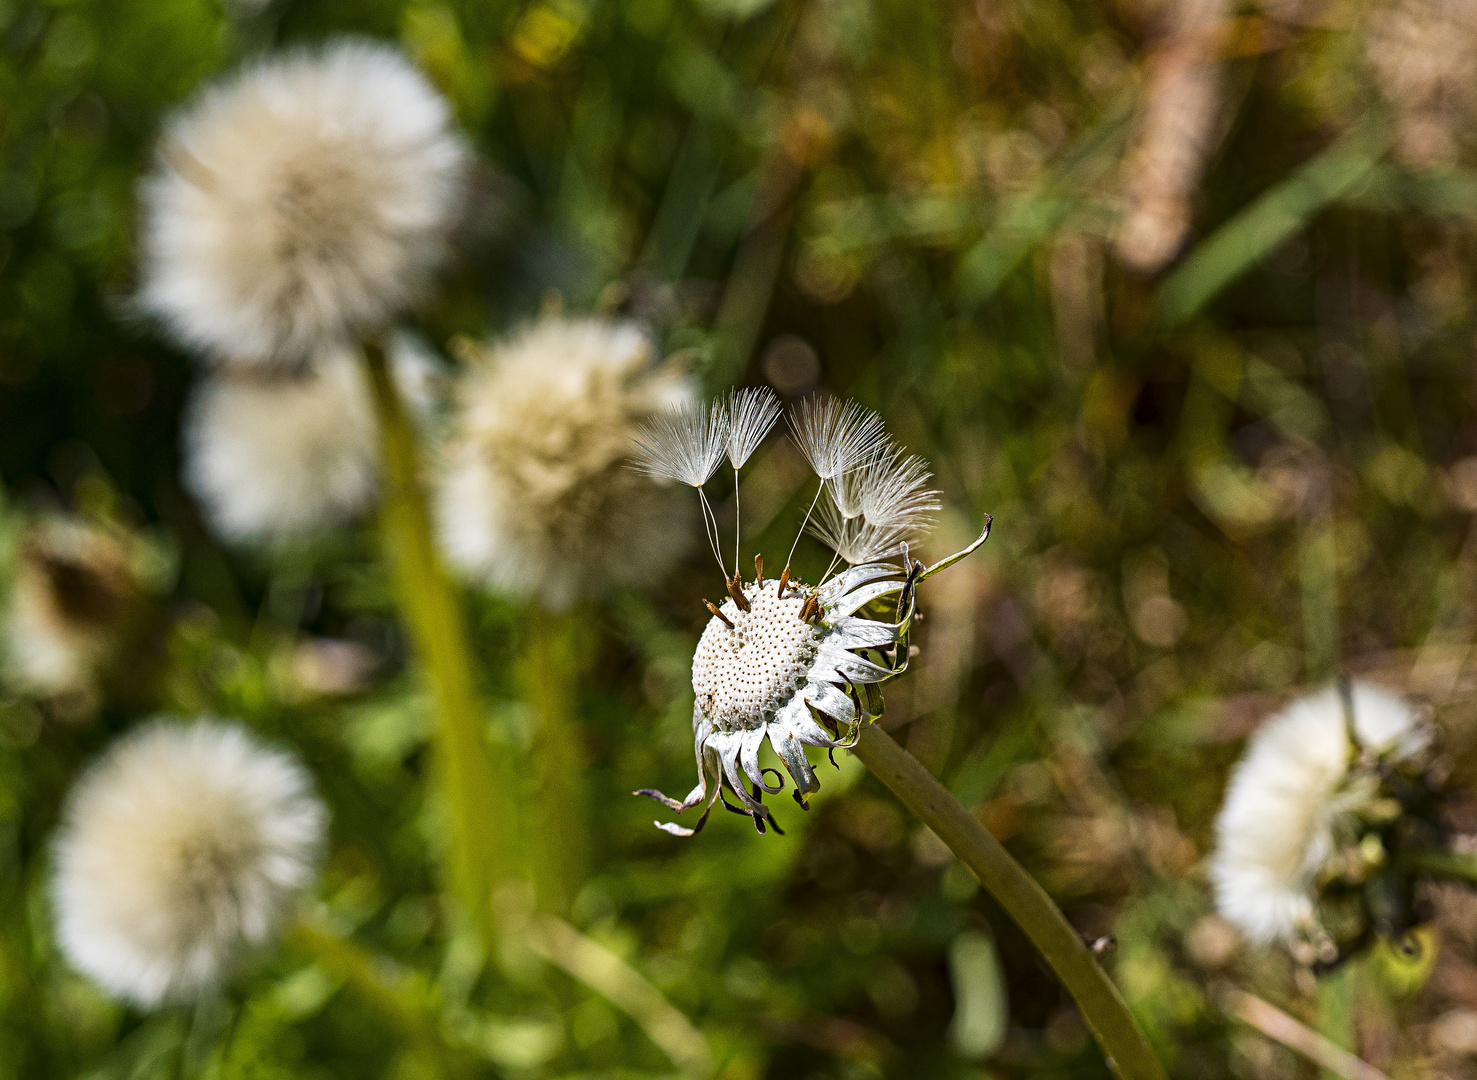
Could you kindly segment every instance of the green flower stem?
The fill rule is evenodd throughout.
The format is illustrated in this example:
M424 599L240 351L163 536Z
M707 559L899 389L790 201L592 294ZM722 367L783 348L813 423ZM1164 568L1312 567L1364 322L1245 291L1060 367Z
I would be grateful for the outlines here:
M579 676L575 620L536 609L529 612L525 625L526 639L517 670L521 691L536 717L530 765L535 788L529 833L539 839L527 851L541 908L566 914L584 880L589 847L582 776L585 765L581 729L575 717L575 697Z
M1329 1043L1351 1055L1355 1047L1354 1008L1358 961L1352 960L1320 979L1317 988L1317 999L1319 1032ZM1336 1080L1345 1074L1329 1065L1323 1065L1320 1070L1321 1080Z
M852 752L880 779L963 861L1032 941L1071 994L1114 1071L1125 1080L1166 1080L1166 1075L1118 991L1081 938L1039 884L1005 850L916 759L879 728L864 727Z
M1410 870L1420 875L1477 886L1477 854L1468 854L1442 850L1424 850L1401 853L1400 858Z
M470 647L463 613L436 548L421 477L416 435L394 383L382 345L370 341L365 348L383 445L384 485L381 513L382 532L403 615L431 688L436 721L434 739L435 765L450 816L451 885L455 896L489 942L493 931L490 899L496 880L511 873L515 864L509 848L513 819L508 789L489 755L485 737L484 713L475 688Z

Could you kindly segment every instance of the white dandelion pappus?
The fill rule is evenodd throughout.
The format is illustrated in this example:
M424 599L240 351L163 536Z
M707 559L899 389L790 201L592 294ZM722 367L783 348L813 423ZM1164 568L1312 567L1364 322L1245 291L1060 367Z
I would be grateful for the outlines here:
M635 468L651 477L671 479L695 488L698 492L707 539L715 559L722 569L723 560L720 552L716 517L702 489L730 450L730 411L721 401L706 407L699 403L690 403L649 421L635 440Z
M809 531L850 564L875 561L896 556L906 542L932 525L932 514L939 509L938 492L926 488L930 473L921 457L904 455L896 446L888 445L880 454L825 486L830 499L821 505L815 520L809 523Z
M633 440L648 422L696 401L694 387L671 366L656 364L651 337L635 323L549 316L490 348L471 346L458 390L456 425L437 478L436 509L439 538L448 558L466 577L500 591L536 598L556 611L615 586L642 586L667 572L687 550L691 538L690 507L681 490L637 470Z
M350 349L331 348L299 370L284 372L222 368L198 381L187 403L182 424L183 480L213 531L230 543L273 546L343 525L369 508L378 494L381 473L378 422L364 361ZM391 338L390 356L394 380L416 416L423 419L431 409L437 362L398 334Z
M228 977L245 951L270 942L293 899L314 880L328 815L303 767L288 753L267 747L235 721L158 719L119 739L83 776L69 795L55 849L51 891L60 943L70 962L111 992L146 1007L199 995Z
M804 797L820 787L804 749L847 747L883 709L878 685L903 674L908 665L918 585L976 550L989 535L990 517L976 542L927 568L909 560L904 539L912 523L871 527L868 538L881 553L902 555L900 563L882 562L870 557L813 587L792 579L788 565L777 580L764 580L762 555L755 558L756 580L746 584L738 573L724 579L729 598L720 606L704 601L712 616L701 636L693 658L693 734L699 783L680 801L651 788L639 791L680 813L704 803L703 813L693 828L657 821L657 827L676 836L691 836L703 827L715 802L751 818L758 832L779 828L762 797L783 790L784 774L760 764L759 753L766 739L795 786L792 795L802 808L809 807ZM880 420L849 403L809 404L795 427L827 471L856 468L860 455L875 455L886 436ZM908 500L882 500L878 509L919 508L926 499L916 494L917 467L903 464ZM896 543L876 544L881 535L896 536ZM833 504L826 511L842 517Z
M418 299L449 249L449 235L463 194L470 153L454 129L450 105L397 49L365 40L349 39L260 61L205 91L170 123L161 141L161 164L144 188L142 306L163 318L180 340L226 362L250 366L300 361L328 346L382 328L392 316Z
M1389 692L1365 681L1351 684L1352 744L1342 695L1336 686L1299 699L1265 722L1253 736L1234 771L1216 825L1217 844L1210 868L1219 912L1256 944L1289 943L1317 931L1314 881L1334 851L1337 820L1370 796L1362 787L1347 787L1355 757L1363 751L1398 761L1412 757L1427 745L1428 735L1413 707Z
M926 486L931 474L924 459L916 455L905 456L895 446L874 462L843 478L843 483L852 476L860 477L858 500L859 514L876 526L907 528L926 528L931 522L932 515L940 509L939 492Z
M732 468L737 471L744 466L779 418L782 408L776 393L768 387L737 389L730 394L727 408L729 429L727 455Z
M808 531L837 554L841 560L851 565L898 557L906 541L917 531L913 526L877 524L862 516L847 517L834 500L821 503L818 512L808 526Z
M849 400L811 398L801 403L790 419L794 439L813 471L824 481L831 481L861 466L885 450L887 443L887 433L881 417Z
M728 452L729 413L721 404L707 407L697 403L690 403L651 419L636 438L636 467L651 477L669 479L699 489L710 479Z

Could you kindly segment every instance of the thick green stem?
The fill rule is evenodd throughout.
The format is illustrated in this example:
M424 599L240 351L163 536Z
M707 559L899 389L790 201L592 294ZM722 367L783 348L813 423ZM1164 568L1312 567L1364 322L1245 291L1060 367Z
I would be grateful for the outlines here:
M487 750L483 712L475 688L470 648L463 613L437 551L422 483L416 437L381 347L371 342L365 348L383 443L384 487L381 514L383 536L405 620L431 689L435 714L435 764L450 816L450 855L453 892L485 937L491 937L491 893L497 879L510 873L514 864L508 847L513 828L510 799Z
M1317 989L1318 1021L1321 1035L1332 1045L1352 1056L1355 1049L1354 996L1358 965L1357 960L1351 960L1319 980ZM1337 1068L1324 1064L1320 1070L1321 1080L1338 1080L1344 1074Z
M913 756L876 727L865 727L853 752L964 862L1034 944L1071 994L1114 1071L1125 1080L1166 1080L1166 1075L1119 993L1084 942L1044 890Z
M541 908L566 914L584 880L589 845L582 774L585 767L581 728L574 717L578 670L574 620L533 609L526 620L527 641L519 665L519 680L524 698L536 715L530 770L536 786L530 833L539 839L528 852Z

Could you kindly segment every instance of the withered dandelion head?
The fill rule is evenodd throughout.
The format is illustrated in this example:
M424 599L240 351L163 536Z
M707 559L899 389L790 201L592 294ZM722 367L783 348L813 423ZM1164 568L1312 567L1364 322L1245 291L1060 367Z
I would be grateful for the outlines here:
M233 969L242 952L269 942L294 896L314 879L327 816L306 772L293 756L264 746L247 729L233 722L156 720L122 738L83 776L69 797L56 846L52 894L61 946L72 963L108 990L145 1007L195 996L218 985Z
M468 152L453 128L450 105L398 51L366 40L350 40L257 62L225 82L210 87L169 125L161 141L159 169L145 187L143 305L165 318L180 339L226 362L252 364L302 360L334 342L376 329L418 297L447 251L451 224L462 196Z
M717 528L701 486L709 475L707 444L725 445L738 426L754 423L751 398L736 398L713 405L705 424L696 410L680 428L670 423L648 432L642 442L644 467L654 470L692 458L705 466L687 473L710 520L709 538L728 595L721 605L702 601L712 615L697 644L692 667L694 749L699 776L697 786L681 801L649 789L640 791L680 813L704 803L703 814L693 828L658 821L658 827L676 836L691 836L701 828L715 802L751 818L759 832L778 827L762 796L784 790L784 773L762 765L759 754L766 740L793 782L793 797L801 806L820 785L804 748L844 748L883 711L879 685L903 674L908 665L919 583L974 551L988 535L989 527L967 548L927 568L909 559L907 542L927 525L938 503L923 462L889 445L882 419L851 402L803 402L791 424L800 449L822 480L806 522L825 496L814 532L837 553L831 567L815 587L792 578L788 561L778 578L765 579L763 556L755 556L755 580L745 583L739 571L737 538L733 575L724 567ZM763 410L765 432L779 414L776 401ZM756 445L764 434L746 430L739 442ZM679 443L678 431L687 431L688 444ZM833 575L838 560L851 565Z
M1326 961L1336 951L1319 921L1319 888L1342 871L1341 849L1358 858L1365 822L1383 822L1400 808L1382 793L1382 776L1412 760L1428 746L1430 733L1410 704L1374 685L1358 681L1300 698L1269 719L1253 736L1234 771L1216 825L1216 847L1211 866L1219 912L1254 942L1299 945L1312 956Z
M20 691L48 698L69 698L85 708L95 702L98 680L129 637L146 597L136 545L129 536L74 517L55 516L38 519L24 531L19 545L5 619L6 675Z
M561 610L614 586L640 586L660 577L678 561L690 543L690 510L679 488L633 469L636 433L649 421L676 415L695 398L690 381L668 365L656 364L652 340L642 328L629 322L547 316L497 345L466 347L466 368L458 390L456 424L438 481L437 514L441 542L452 562L468 577L503 593L534 597L547 608Z

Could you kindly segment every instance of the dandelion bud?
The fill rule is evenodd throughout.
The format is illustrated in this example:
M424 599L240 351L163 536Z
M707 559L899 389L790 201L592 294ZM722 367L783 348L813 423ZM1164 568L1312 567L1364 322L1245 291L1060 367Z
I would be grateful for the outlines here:
M294 896L312 881L328 815L302 766L286 753L266 748L240 724L203 720L189 724L159 719L121 739L83 776L69 797L56 845L52 894L61 946L71 962L105 988L144 1007L198 995L227 978L244 951L270 941Z
M499 345L469 348L468 367L459 389L456 428L440 479L437 508L441 539L451 561L468 576L492 588L537 599L551 609L562 609L615 585L642 585L662 576L681 557L689 543L691 514L680 490L634 469L637 434L653 419L690 406L696 399L688 382L652 365L653 347L647 335L634 324L548 316ZM714 467L727 445L719 439Z
M393 48L352 40L265 60L208 89L169 125L161 141L159 169L145 187L143 305L164 318L181 341L242 366L303 360L331 344L378 328L419 296L446 252L450 226L460 201L468 152L453 128L450 106L419 73Z

